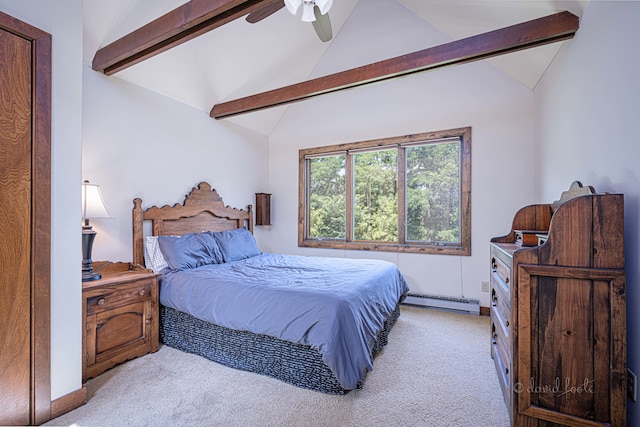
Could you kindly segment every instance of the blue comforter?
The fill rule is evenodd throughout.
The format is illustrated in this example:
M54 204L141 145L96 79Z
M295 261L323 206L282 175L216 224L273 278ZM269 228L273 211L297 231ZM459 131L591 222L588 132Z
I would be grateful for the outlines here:
M310 346L318 351L345 390L355 389L372 367L371 350L384 321L394 309L402 296L408 292L408 287L402 275L395 265L386 261L298 256L264 253L244 260L221 264L213 264L178 272L165 272L160 281L160 300L163 305L188 313L197 318L232 329L248 331Z

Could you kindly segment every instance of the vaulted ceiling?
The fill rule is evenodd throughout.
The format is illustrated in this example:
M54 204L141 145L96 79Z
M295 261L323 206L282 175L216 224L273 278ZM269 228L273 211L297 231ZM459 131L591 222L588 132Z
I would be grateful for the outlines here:
M284 9L255 24L250 24L243 18L237 19L185 43L119 72L108 78L120 78L190 105L208 114L213 105L394 57L531 20L566 10L580 17L588 1L517 0L505 1L481 0L334 0L330 13L334 37L327 44L319 41L311 25L302 21ZM182 5L184 0L111 0L107 2L84 1L84 63L90 66L97 50ZM563 44L559 42L487 59L497 70L533 89ZM266 135L271 132L288 106L278 107L225 119ZM399 33L405 42L397 43Z

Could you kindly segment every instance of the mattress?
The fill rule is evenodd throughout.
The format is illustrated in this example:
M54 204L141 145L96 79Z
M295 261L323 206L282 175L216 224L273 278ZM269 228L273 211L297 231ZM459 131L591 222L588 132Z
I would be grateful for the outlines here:
M164 271L160 281L160 300L162 305L187 314L192 317L231 330L263 335L313 349L318 353L344 390L356 389L362 383L367 372L372 369L372 358L381 333L385 328L385 321L392 316L399 302L409 290L406 282L395 265L384 261L336 258L311 257L263 253L247 259L219 264L212 264L177 272Z

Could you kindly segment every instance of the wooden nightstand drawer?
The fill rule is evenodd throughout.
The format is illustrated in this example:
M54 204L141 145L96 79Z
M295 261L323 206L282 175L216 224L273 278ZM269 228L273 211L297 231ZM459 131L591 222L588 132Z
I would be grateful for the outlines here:
M127 263L113 263L107 265L100 271L102 279L90 282L83 282L83 305L85 320L85 326L83 330L83 381L96 376L108 369L127 360L159 350L159 328L158 275L139 266Z
M116 285L106 286L98 291L97 295L88 297L86 301L87 307L87 314L92 314L96 312L113 309L125 304L129 304L134 302L147 300L151 298L151 289L153 285L153 280L147 279L142 279L126 285L120 286Z

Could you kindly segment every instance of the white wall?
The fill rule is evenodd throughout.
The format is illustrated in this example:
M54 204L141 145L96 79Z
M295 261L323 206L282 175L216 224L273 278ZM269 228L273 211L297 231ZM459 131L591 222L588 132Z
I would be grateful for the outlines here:
M203 112L115 77L107 77L85 66L83 76L83 132L82 177L101 186L102 195L113 218L91 221L96 234L92 257L96 260L132 261L132 227L131 212L134 198L141 197L144 208L154 205L181 203L194 186L203 181L209 182L218 192L226 205L242 208L254 203L254 193L267 191L267 142L265 137L236 126L216 121ZM260 246L261 242L260 230L255 234Z
M640 108L640 51L637 46L640 34L637 21L640 16L640 2L590 2L581 20L581 26L574 39L563 48L535 90L536 198L540 201L552 201L576 179L600 192L621 193L625 194L625 249L627 284L628 365L636 374L640 374L640 291L638 287L640 280L640 173L638 169L640 124L639 116ZM640 425L640 404L628 401L628 425Z
M533 96L531 91L484 61L415 75L328 95L291 105L269 139L270 189L272 193L272 224L267 249L276 252L345 257L376 257L396 263L409 282L412 292L479 299L484 307L489 305L488 293L481 292L481 281L489 281L489 241L491 237L509 233L514 212L533 199ZM472 255L468 257L311 249L297 247L298 202L298 149L455 128L472 126ZM372 31L365 8L377 7L402 8L398 3L389 2L360 2L314 72L316 76L386 58L385 46L404 45L409 52L446 41L441 33L427 24L413 26L410 20L420 19L406 10L385 11L381 13L401 17L388 22L386 28ZM371 49L364 48L350 52L346 47L350 37L371 42ZM402 28L420 28L417 33L407 34Z
M82 0L59 0L54 2L43 0L0 0L0 10L52 35L52 172L51 279L51 398L55 399L81 388L81 255L79 207L80 203L81 111L82 29Z
M182 202L184 197L199 181L207 181L218 190L227 205L242 207L253 202L253 193L267 191L267 142L263 137L232 125L214 121L205 113L114 78L106 77L82 65L82 0L22 0L0 0L0 10L52 34L53 38L52 139L52 257L51 280L51 398L54 400L81 388L82 327L81 298L80 184L84 178L101 185L103 195L114 219L94 221L94 228L98 233L94 246L93 259L131 260L131 211L133 197L142 197L145 205ZM255 235L261 245L261 233L258 229Z

